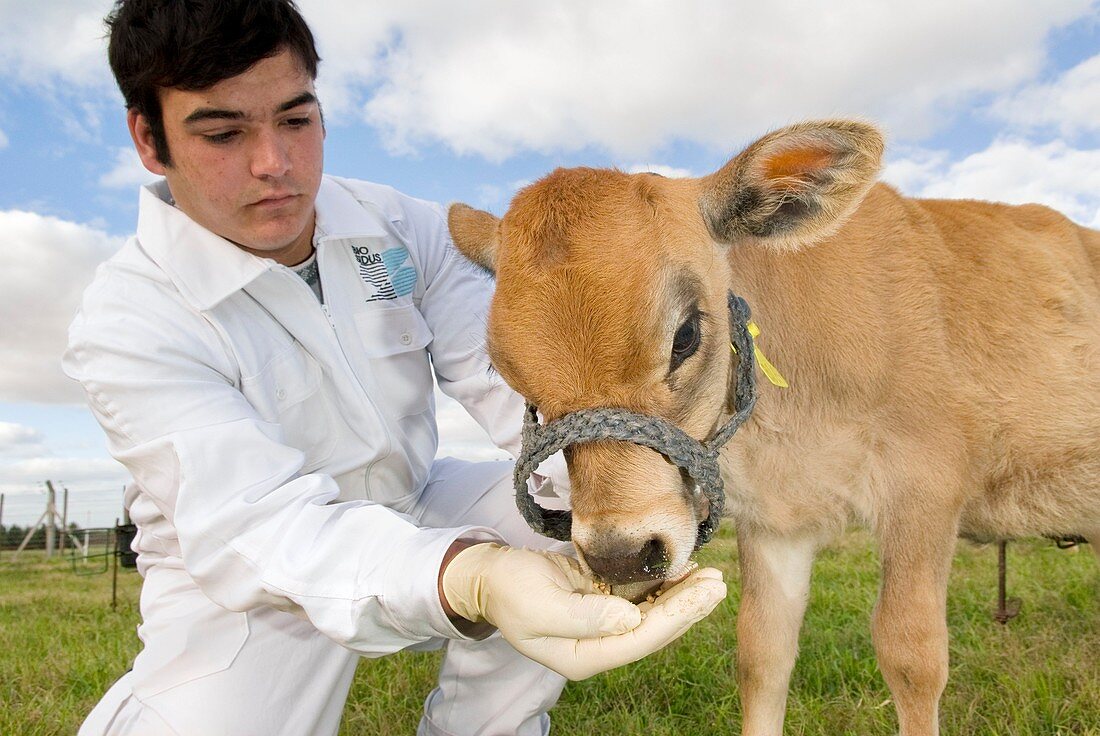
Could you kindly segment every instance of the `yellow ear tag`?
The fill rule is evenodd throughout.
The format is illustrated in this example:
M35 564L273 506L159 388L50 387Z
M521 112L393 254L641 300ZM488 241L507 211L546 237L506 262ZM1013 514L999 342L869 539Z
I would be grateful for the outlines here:
M755 343L755 338L759 336L760 330L754 321L750 320L747 324L748 330L753 340L754 355L762 371L771 383L777 387L788 388L789 384L774 365L767 359L759 348ZM736 348L731 342L731 349L736 355L737 351Z

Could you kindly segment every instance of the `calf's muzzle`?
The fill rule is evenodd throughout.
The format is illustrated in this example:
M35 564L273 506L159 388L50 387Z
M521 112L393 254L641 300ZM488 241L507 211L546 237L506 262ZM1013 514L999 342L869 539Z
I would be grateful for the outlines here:
M699 523L695 545L696 550L709 540L718 526L724 506L724 490L718 460L720 450L749 416L756 402L755 361L752 339L748 327L750 311L746 301L730 292L727 297L730 320L730 340L739 357L734 393L736 412L727 423L701 443L665 419L613 407L584 409L567 414L545 425L539 424L536 406L528 403L524 415L521 454L515 466L514 477L517 505L524 518L536 532L563 541L571 540L572 515L569 511L549 510L538 506L528 492L526 481L539 463L563 448L580 443L611 440L627 441L653 449L686 472L706 497L710 511ZM640 549L608 558L584 557L591 568L605 579L623 580L628 571L620 568L634 566L633 575L644 575L644 569L664 553L662 541L654 537ZM624 574L606 576L597 568L598 564ZM655 554L656 542L661 544L660 554Z

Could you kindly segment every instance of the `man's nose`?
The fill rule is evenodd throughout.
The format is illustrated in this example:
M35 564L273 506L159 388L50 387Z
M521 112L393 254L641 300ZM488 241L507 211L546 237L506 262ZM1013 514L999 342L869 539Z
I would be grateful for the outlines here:
M275 132L264 131L260 134L252 152L251 165L253 175L258 178L277 178L287 173L291 167L290 159L284 143Z

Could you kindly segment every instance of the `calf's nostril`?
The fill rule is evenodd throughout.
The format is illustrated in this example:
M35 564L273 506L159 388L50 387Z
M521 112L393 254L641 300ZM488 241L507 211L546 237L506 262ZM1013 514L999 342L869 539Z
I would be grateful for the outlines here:
M659 539L654 538L648 541L643 547L641 551L641 563L643 572L648 574L655 578L663 577L668 567L668 557L666 548L663 542Z

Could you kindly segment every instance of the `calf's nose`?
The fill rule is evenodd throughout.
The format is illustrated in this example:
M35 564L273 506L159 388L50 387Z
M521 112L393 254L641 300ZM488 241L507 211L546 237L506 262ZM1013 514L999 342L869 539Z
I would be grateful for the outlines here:
M639 547L636 540L614 540L602 539L599 543L580 550L588 566L597 577L606 582L615 584L660 579L664 578L669 566L669 558L665 544L660 538L652 537L646 541Z

